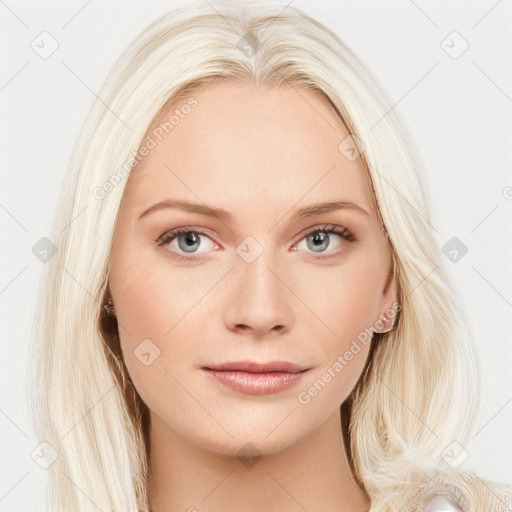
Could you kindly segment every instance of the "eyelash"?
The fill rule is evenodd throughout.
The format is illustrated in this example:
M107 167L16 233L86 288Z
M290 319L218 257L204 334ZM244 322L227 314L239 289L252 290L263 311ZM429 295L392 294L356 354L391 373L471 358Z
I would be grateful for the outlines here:
M343 239L349 242L353 242L357 240L349 230L343 226L332 224L322 224L324 225L319 225L306 232L299 241L301 241L309 236L320 233L329 234L334 234L338 235ZM159 246L169 244L181 234L188 234L192 233L196 234L203 235L209 238L208 234L200 229L195 229L185 226L183 227L175 228L162 234L155 242ZM184 256L171 251L168 251L172 253L172 256L182 260L195 260L201 258L201 255ZM312 256L316 259L326 258L329 256Z

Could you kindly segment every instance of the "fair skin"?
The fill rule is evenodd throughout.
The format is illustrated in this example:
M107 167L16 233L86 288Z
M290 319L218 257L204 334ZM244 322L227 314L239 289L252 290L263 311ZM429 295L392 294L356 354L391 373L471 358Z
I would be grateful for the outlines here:
M123 356L137 391L151 411L150 499L152 512L190 511L213 512L315 511L364 512L371 506L367 495L355 482L347 464L338 408L353 389L365 365L371 344L364 345L307 405L298 400L299 393L309 389L348 348L361 332L390 310L396 298L394 281L386 286L389 268L387 243L373 209L372 193L360 158L350 161L337 147L349 133L329 103L319 94L287 87L270 88L230 83L215 83L192 94L198 103L139 163L129 176L114 238L109 284L118 319ZM207 377L201 367L238 360L291 362L310 368L296 385L272 394L254 395L238 392ZM139 218L151 206L167 199L189 201L231 212L231 220L173 208L159 208ZM294 212L311 204L342 200L359 205L292 219ZM318 241L307 233L322 224L333 224L350 230L352 242L337 233L324 234ZM172 228L186 226L192 231L158 246L154 241ZM142 364L135 349L147 338L146 352L160 355L150 364ZM242 249L262 252L249 263ZM244 243L247 236L255 240L256 246ZM249 463L241 453L257 456Z

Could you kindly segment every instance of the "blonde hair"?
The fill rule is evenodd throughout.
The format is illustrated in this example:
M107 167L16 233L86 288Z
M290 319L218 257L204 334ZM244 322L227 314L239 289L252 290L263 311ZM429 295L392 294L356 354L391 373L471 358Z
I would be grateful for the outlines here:
M498 493L496 485L450 467L442 454L453 441L466 446L478 408L479 379L472 337L445 271L438 244L432 232L423 173L400 117L371 73L334 33L296 8L272 6L261 2L257 4L196 4L173 11L154 22L131 43L112 69L88 115L69 162L50 237L59 250L49 262L38 292L40 309L33 326L30 403L35 410L32 424L40 442L48 442L59 456L48 469L48 509L54 511L148 511L147 477L149 448L147 444L148 410L133 386L120 352L117 328L102 307L107 294L111 246L127 176L141 154L137 152L160 116L200 87L219 80L235 80L268 87L287 86L321 92L331 102L348 129L365 150L361 153L382 225L388 237L401 310L390 334L374 334L369 362L349 398L340 410L354 475L370 496L373 511L397 510L436 474L459 484L470 499L469 507L481 502L481 484Z

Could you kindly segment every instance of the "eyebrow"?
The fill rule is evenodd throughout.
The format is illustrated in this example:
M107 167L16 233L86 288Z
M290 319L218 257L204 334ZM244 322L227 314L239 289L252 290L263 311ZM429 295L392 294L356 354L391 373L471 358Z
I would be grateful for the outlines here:
M207 216L226 222L231 222L236 224L235 217L231 213L224 209L193 202L181 200L166 199L153 205L140 214L139 219L141 219L153 212L164 209L176 209L196 213ZM296 211L288 221L290 223L313 216L322 214L341 209L351 209L360 212L371 218L371 213L359 205L349 201L339 200L326 202L316 203L300 209Z

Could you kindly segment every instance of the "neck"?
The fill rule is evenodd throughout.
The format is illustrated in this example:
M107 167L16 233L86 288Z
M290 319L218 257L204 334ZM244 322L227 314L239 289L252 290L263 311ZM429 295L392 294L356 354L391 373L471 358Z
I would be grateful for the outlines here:
M323 424L305 438L282 451L251 460L221 454L206 450L192 443L172 429L155 415L151 415L149 476L150 506L152 512L173 512L179 510L194 512L200 511L239 512L241 508L253 512L266 512L270 510L279 510L283 512L294 512L306 510L322 510L328 512L366 512L370 505L369 497L359 486L352 476L346 456L338 411Z

